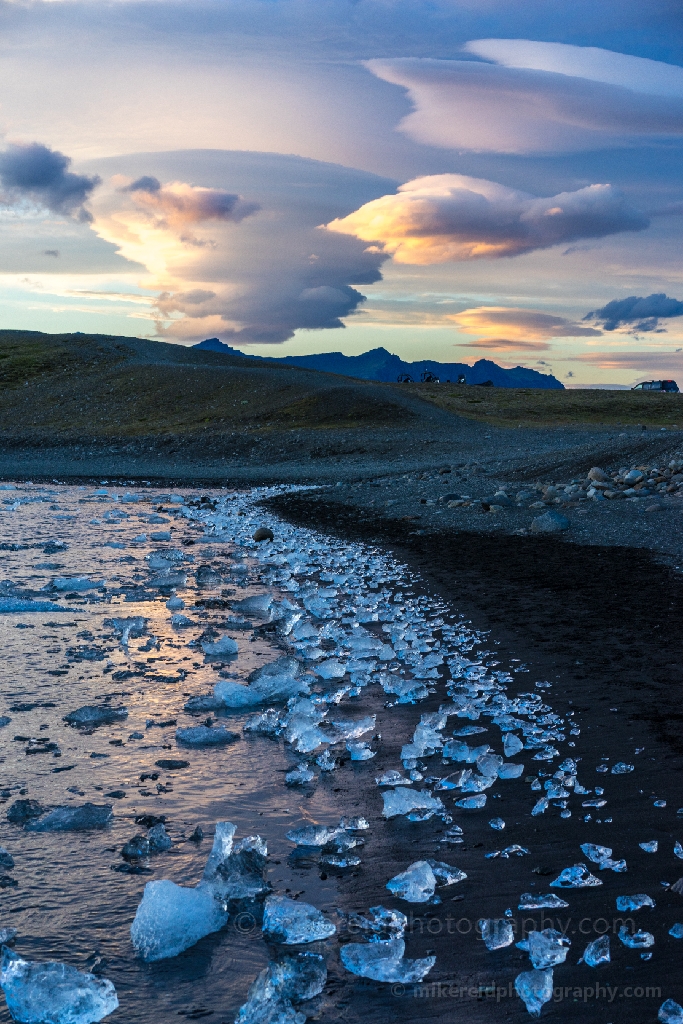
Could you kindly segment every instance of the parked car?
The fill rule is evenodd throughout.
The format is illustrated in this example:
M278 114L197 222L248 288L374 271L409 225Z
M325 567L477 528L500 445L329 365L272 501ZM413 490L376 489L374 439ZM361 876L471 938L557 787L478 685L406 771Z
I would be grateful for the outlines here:
M651 381L641 382L631 389L632 390L668 392L680 392L677 383L673 380L660 380L658 381Z

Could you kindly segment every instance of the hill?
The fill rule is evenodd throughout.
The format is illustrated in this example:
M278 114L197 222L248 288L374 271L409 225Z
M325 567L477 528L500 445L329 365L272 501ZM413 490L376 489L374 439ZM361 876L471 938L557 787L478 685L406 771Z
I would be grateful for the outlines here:
M480 359L471 366L465 363L442 363L432 360L408 362L380 347L357 356L347 356L340 352L325 353L302 356L268 357L248 356L213 337L192 347L205 351L221 352L234 356L242 355L246 358L344 375L361 379L395 384L400 374L409 374L417 383L425 370L434 374L444 382L456 382L462 374L468 384L477 385L489 380L497 387L552 389L563 390L565 386L553 376L520 366L506 369L487 359Z

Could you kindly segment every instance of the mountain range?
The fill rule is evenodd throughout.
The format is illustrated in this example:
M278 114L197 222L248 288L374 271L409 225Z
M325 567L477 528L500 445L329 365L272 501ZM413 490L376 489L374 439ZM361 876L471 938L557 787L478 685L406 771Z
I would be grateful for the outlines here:
M442 363L432 360L408 362L380 347L357 356L347 356L339 352L333 352L300 356L266 357L247 355L214 337L198 343L194 348L223 353L248 359L299 367L344 375L361 379L385 382L395 382L401 374L407 374L415 381L419 381L423 372L432 373L443 381L456 382L460 375L464 376L467 384L478 385L490 381L494 386L550 389L564 389L563 384L554 376L520 366L507 369L490 360L480 359L471 366L465 363Z

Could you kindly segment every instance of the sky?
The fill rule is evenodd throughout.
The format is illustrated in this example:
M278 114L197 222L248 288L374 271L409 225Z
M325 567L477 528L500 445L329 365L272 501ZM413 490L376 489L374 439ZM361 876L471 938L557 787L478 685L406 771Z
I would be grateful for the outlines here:
M213 336L247 353L279 356L329 351L357 354L380 345L406 359L472 363L480 357L554 373L568 388L683 376L683 8L672 0L522 0L166 0L0 0L0 327L147 337L188 345Z

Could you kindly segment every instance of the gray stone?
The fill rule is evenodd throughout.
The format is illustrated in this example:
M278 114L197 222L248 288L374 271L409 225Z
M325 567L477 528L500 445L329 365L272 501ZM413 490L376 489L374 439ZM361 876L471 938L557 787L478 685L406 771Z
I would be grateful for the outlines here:
M608 475L599 467L592 467L588 474L588 479L594 482L606 482L610 479Z
M568 518L557 511L551 510L538 517L533 520L530 528L532 532L539 533L545 533L558 532L566 530L570 527L570 522Z

